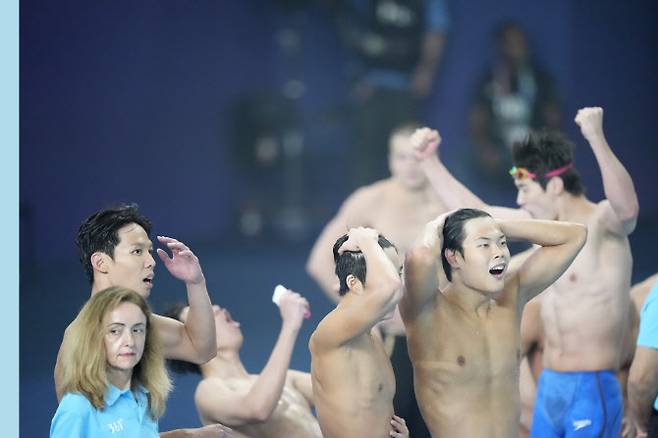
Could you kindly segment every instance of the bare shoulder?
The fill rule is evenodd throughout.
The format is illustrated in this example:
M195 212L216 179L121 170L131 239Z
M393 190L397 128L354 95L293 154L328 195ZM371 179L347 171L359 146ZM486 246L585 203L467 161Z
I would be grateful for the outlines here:
M393 182L389 179L384 179L362 187L353 192L349 199L355 201L369 205L374 205L383 198L391 191Z
M317 354L322 352L328 347L331 336L327 326L331 323L326 320L336 311L335 309L332 311L322 319L313 332L310 337L308 345L309 349L312 354Z
M604 199L596 204L593 217L588 224L588 230L590 237L593 233L593 238L598 238L603 237L621 240L626 239L629 233L625 231L623 222L618 217L608 199Z

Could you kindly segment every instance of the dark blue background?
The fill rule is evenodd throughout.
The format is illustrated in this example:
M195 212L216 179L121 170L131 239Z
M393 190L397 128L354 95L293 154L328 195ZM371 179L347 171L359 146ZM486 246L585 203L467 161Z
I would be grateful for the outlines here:
M257 240L238 239L235 224L238 210L253 177L235 162L231 140L231 105L245 93L282 88L289 66L276 42L277 33L291 18L269 1L103 1L99 2L23 0L20 6L20 162L21 240L20 307L21 437L45 436L56 407L51 375L61 334L89 294L72 242L79 222L93 211L115 201L134 200L153 220L155 233L172 235L192 244L202 260L213 300L228 307L242 324L245 335L244 361L251 371L258 371L265 363L279 327L277 311L268 301L273 286L279 281L306 294L313 304L313 317L300 337L292 365L307 370L310 364L306 344L312 328L331 306L302 270L313 236L352 188L348 182L350 154L342 108L346 101L345 53L339 41L326 2L313 3L293 16L302 31L303 58L299 68L307 89L300 103L305 137L303 199L310 221L299 238L291 240L268 234ZM458 168L462 150L468 150L467 109L477 79L492 57L491 29L503 18L517 18L528 30L537 58L554 74L563 99L566 131L577 142L577 162L593 201L603 197L598 166L571 120L581 106L604 106L606 132L609 142L634 178L641 205L639 228L631 237L635 258L634 281L656 271L651 252L656 241L658 208L651 178L658 158L656 123L658 38L656 34L657 8L653 1L558 1L545 2L468 0L449 2L452 24L434 93L426 108L426 122L441 129L446 161ZM192 398L195 379L179 379L161 429L198 425ZM156 309L186 295L160 265L152 300ZM515 200L510 186L509 205Z

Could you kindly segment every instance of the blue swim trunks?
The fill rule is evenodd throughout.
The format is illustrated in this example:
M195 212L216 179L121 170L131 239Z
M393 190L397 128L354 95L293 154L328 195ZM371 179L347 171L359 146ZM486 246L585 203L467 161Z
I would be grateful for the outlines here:
M607 370L597 371L562 372L544 369L540 376L535 404L531 434L531 438L576 437L609 438L619 438L623 411L623 402L619 384L614 371Z

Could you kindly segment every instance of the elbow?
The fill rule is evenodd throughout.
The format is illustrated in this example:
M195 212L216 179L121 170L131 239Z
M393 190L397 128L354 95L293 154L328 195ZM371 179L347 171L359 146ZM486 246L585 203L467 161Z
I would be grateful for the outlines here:
M587 240L588 232L587 226L586 226L582 224L576 224L577 242L578 240L579 248L582 248Z
M274 410L274 406L267 406L264 404L260 404L255 406L250 416L250 421L253 422L263 423L269 420Z
M208 348L202 353L202 359L203 361L199 364L203 364L208 362L216 357L217 353L216 345Z
M635 228L637 223L637 219L639 215L639 204L636 198L626 209L619 213L619 219L623 224L626 234L630 234Z
M202 365L208 362L216 357L217 353L216 347L208 346L200 350L197 350L196 356L189 361L197 365Z

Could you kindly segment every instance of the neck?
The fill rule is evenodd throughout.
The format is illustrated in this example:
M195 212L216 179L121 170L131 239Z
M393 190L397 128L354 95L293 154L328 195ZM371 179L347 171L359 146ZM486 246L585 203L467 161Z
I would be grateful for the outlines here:
M132 369L128 370L123 370L111 367L109 367L107 373L108 381L113 385L121 390L125 390L130 388L131 384L132 373Z
M502 292L502 290L495 293L482 292L465 285L459 277L455 278L455 273L453 273L453 283L445 292L446 297L450 300L467 314L474 314L478 316L489 311L498 305L496 300Z
M91 292L91 296L92 296L101 291L111 286L108 281L106 281L104 277L96 278L98 277L95 277L99 274L95 274L95 276L94 280L92 284Z
M246 377L250 376L240 359L239 350L219 349L215 358L214 358L205 364L201 365L201 369L203 377L216 377L224 379L240 377Z
M557 205L558 211L557 220L586 224L591 213L593 203L587 199L584 195L575 196L568 193L564 193L558 199Z

